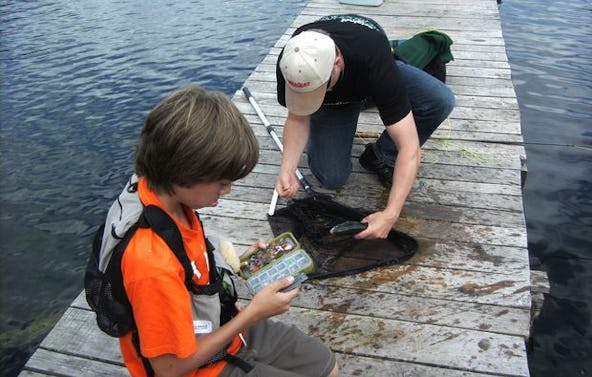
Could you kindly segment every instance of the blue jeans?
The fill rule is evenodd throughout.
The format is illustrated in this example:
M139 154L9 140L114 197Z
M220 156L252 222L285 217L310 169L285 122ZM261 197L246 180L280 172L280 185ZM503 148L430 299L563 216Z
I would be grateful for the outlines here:
M322 106L320 110L311 116L310 136L307 147L308 163L313 173L323 186L330 189L342 187L346 182L352 170L351 157L352 147L362 103L352 103L343 105L331 106ZM448 116L454 107L455 99L451 90L442 82L422 70L397 60L396 63L399 69L407 91L418 133L420 146L424 143L437 128ZM384 131L373 146L377 158L388 166L394 166L398 150L386 131Z

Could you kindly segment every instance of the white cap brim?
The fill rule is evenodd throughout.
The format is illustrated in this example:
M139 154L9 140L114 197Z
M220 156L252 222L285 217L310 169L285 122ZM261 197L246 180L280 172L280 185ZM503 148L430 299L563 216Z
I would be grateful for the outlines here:
M285 85L285 93L286 105L290 113L301 116L313 115L322 105L327 89L327 85L323 84L318 88L312 91L306 92L298 92L291 89L289 85Z

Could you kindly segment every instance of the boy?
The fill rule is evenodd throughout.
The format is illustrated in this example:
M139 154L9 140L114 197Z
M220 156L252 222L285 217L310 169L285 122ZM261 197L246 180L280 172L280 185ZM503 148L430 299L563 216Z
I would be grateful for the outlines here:
M284 293L279 291L294 281L291 277L273 283L258 293L246 307L227 322L218 324L221 305L218 295L192 294L184 285L185 271L166 244L151 228L138 228L126 249L121 264L125 290L131 304L139 338L140 357L129 333L120 339L120 344L125 363L132 376L147 376L150 368L158 377L177 376L213 376L232 377L250 375L275 377L288 376L305 376L334 377L338 374L335 356L325 345L294 328L267 319L289 309L291 301L298 295L298 288ZM258 161L258 143L247 121L230 100L221 93L206 91L198 87L187 87L174 92L157 105L146 117L136 152L137 195L144 206L155 205L162 209L173 219L181 234L185 250L194 268L193 282L202 285L210 284L210 266L203 229L194 209L217 205L219 197L230 193L232 182L246 176ZM223 351L236 356L240 362L212 361Z

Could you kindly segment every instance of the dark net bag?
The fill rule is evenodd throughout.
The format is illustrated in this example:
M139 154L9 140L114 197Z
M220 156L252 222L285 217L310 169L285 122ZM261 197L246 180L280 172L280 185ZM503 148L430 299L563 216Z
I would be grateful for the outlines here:
M288 206L277 210L273 216L268 216L269 223L275 236L287 231L291 231L300 243L302 248L307 251L315 262L316 270L307 276L311 279L317 279L356 274L373 268L401 263L415 254L418 246L417 241L409 235L393 229L386 239L363 239L359 240L350 235L336 235L330 234L331 228L346 221L359 221L372 212L366 210L352 208L339 203L328 196L316 193L315 196L292 200Z

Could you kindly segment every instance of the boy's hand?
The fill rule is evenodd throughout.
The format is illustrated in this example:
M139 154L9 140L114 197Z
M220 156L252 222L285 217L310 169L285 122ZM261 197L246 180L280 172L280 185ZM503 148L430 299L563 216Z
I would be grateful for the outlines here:
M255 251L259 249L263 249L267 248L267 244L264 240L260 239L256 242L256 243L250 246L244 253L244 255L255 252Z
M245 311L251 311L253 315L259 319L268 318L285 312L289 310L292 301L299 293L299 288L294 289L286 292L281 292L280 290L291 285L295 278L291 276L270 284L257 293L253 298L251 302L245 309Z

